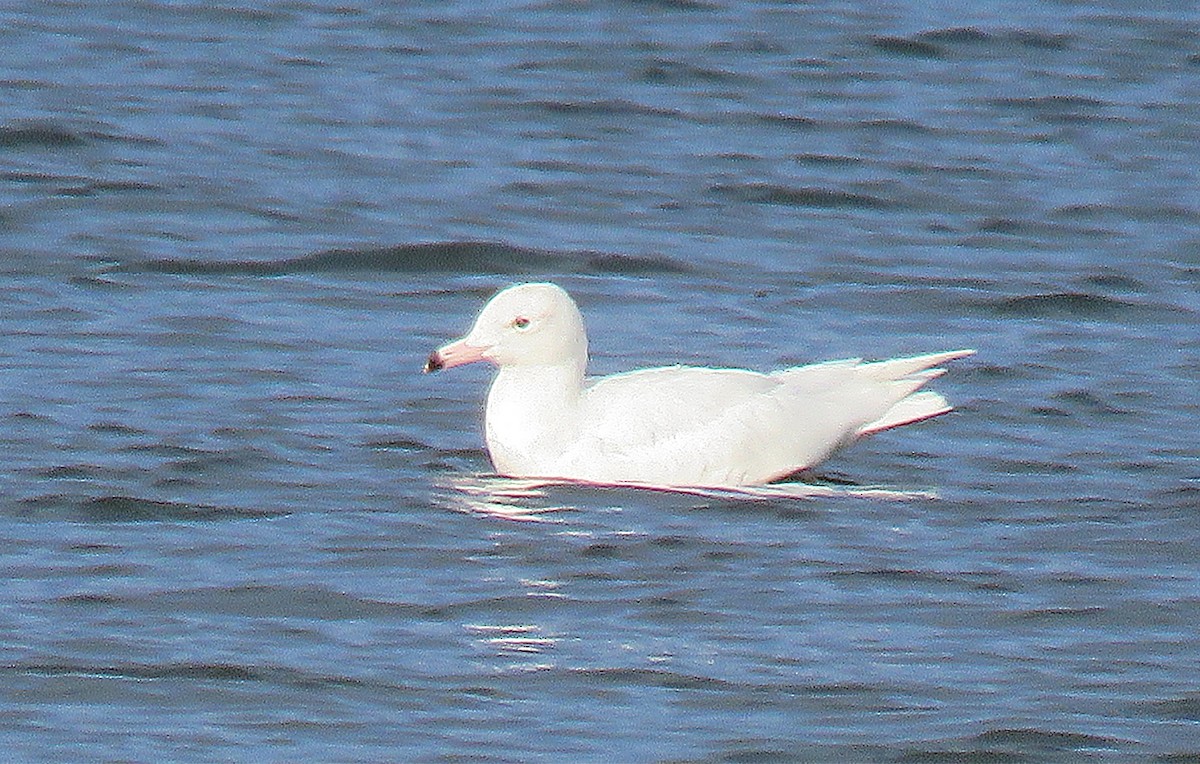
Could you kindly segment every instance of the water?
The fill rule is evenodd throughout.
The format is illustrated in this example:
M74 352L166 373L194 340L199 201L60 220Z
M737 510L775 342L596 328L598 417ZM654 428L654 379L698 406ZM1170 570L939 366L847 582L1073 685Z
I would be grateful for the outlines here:
M1182 4L591 2L223 5L121 1L7 4L0 12L0 449L0 564L0 742L9 760L698 761L1192 760L1200 755L1200 453L1195 444L1200 258L1200 16ZM805 499L498 485L488 478L479 425L486 369L419 375L428 350L462 332L494 288L525 278L552 278L576 294L590 325L596 373L667 362L756 367L978 347L936 386L960 407L954 416L876 437L827 465L833 493Z

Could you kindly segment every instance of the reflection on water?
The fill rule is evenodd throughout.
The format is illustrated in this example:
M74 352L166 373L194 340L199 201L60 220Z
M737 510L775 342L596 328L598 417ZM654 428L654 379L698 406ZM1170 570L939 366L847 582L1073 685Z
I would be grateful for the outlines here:
M509 624L501 625L467 624L464 629L474 636L480 644L500 653L515 654L539 654L553 647L559 639L542 635L542 631L538 626L531 624Z
M937 499L937 493L926 490L910 490L873 486L826 485L797 482L788 482L757 486L735 487L671 486L627 482L615 483L594 483L583 481L508 478L489 474L454 475L441 486L449 491L441 498L445 505L454 510L506 520L530 522L563 522L562 513L580 510L575 506L559 503L559 492L552 489L563 489L568 492L643 491L737 502L765 502L769 501L850 498L888 500L918 500Z
M519 521L558 522L557 513L576 509L568 506L537 506L529 502L547 497L544 488L555 483L538 480L512 479L486 475L458 475L442 485L451 491L441 498L449 508L468 513L485 515L507 520Z

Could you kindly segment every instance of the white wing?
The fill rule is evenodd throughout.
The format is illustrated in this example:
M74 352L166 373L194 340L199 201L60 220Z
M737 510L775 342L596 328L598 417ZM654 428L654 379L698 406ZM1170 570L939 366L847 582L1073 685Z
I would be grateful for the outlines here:
M871 363L854 359L809 365L763 375L745 370L667 367L611 376L591 382L585 391L579 440L563 455L564 465L580 478L600 481L619 480L681 485L724 485L768 482L825 460L837 449L865 435L945 413L951 409L940 394L914 391L943 372L932 367L974 351L956 351Z

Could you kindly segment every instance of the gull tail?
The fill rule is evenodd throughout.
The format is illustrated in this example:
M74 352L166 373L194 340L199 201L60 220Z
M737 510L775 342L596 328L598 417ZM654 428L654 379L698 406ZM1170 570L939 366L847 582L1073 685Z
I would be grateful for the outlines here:
M861 437L939 416L951 411L952 407L940 393L918 390L921 386L945 373L945 369L933 368L938 364L974 354L975 350L957 350L865 364L862 370L875 379L892 385L899 389L900 397L881 417L860 427L855 434Z

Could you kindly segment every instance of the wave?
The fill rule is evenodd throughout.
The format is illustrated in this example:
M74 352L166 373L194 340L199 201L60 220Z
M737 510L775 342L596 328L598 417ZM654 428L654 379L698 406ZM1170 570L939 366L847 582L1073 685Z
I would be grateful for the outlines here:
M911 748L901 759L906 762L985 761L1023 761L1031 757L1040 760L1052 755L1056 758L1066 754L1087 758L1100 752L1127 749L1132 741L1121 738L1058 730L1031 728L999 728L986 731L975 736L942 741L933 741Z
M946 52L939 46L918 37L875 36L871 38L872 46L884 52L901 55L924 58L942 58Z
M528 105L544 113L552 115L582 115L586 116L615 117L647 116L652 117L677 117L683 114L678 110L648 105L624 99L605 99L572 101L562 100L543 100L530 102Z
M79 147L93 141L125 143L137 145L163 145L159 139L135 134L117 132L98 126L88 129L72 129L50 121L14 121L0 126L0 149L59 149Z
M396 688L400 685L363 679L347 675L317 673L279 666L267 666L212 662L140 663L127 662L99 664L65 661L12 662L0 665L0 673L30 675L48 677L98 677L133 680L195 680L215 682L263 682L273 684L309 688L348 686L367 686L379 689Z
M710 187L711 192L739 201L752 203L802 207L880 209L894 206L891 202L881 197L818 187L793 187L770 183L735 183L731 184L717 184Z
M277 517L290 513L279 510L209 505L151 499L127 495L111 495L81 499L76 496L49 495L23 500L25 507L43 517L60 513L70 518L93 522L109 523L173 521L212 521ZM66 466L66 476L87 475L90 468L82 465ZM53 477L65 477L62 473Z
M1082 292L1052 292L981 300L976 302L976 307L981 307L1001 316L1036 318L1080 318L1095 319L1116 318L1131 312L1154 307L1123 299Z
M1144 706L1151 716L1163 719L1187 721L1192 722L1200 722L1200 694L1191 694L1180 697L1148 702Z
M684 273L691 271L684 263L662 256L639 256L587 251L554 251L516 246L498 242L474 241L447 241L352 249L333 249L296 257L270 260L212 260L177 258L162 258L119 265L113 270L184 275L230 275L275 276L292 274L373 272L380 273L592 273L615 274Z
M714 84L721 85L751 85L757 82L756 78L740 73L717 67L705 67L686 62L663 58L657 58L642 68L636 78L641 81L654 84L681 85L697 84L706 85Z
M52 123L26 123L0 126L0 148L61 148L78 146L85 142L84 137L78 133Z
M1104 114L1113 104L1109 102L1089 97L1066 94L1054 94L1045 96L1023 97L1002 97L987 99L986 103L996 108L1026 113L1041 121L1057 125L1086 124L1101 121L1125 121L1125 118Z
M59 604L87 607L96 605L150 608L163 612L190 613L210 613L256 617L305 618L325 621L358 620L370 618L407 619L421 617L432 609L428 606L366 598L314 586L292 586L276 584L245 584L241 585L207 587L121 594L89 593L64 595L53 600Z
M1082 204L1061 206L1052 210L1051 215L1058 219L1091 221L1112 219L1110 220L1149 222L1174 222L1194 224L1200 220L1200 211L1187 206L1164 200L1153 204Z
M951 56L958 47L970 48L973 53L978 53L979 48L995 48L998 52L1004 49L1019 48L1044 51L1064 50L1071 47L1072 39L1069 35L1043 32L1034 30L1014 29L992 32L975 27L952 27L925 31L909 36L897 36L881 35L868 38L871 46L885 53L916 58L939 59Z

